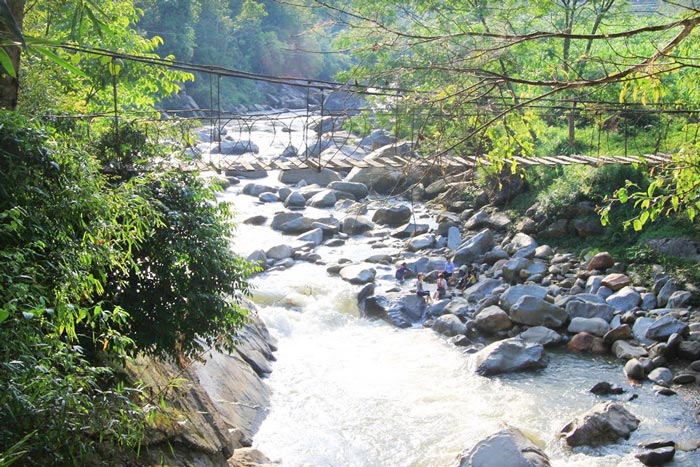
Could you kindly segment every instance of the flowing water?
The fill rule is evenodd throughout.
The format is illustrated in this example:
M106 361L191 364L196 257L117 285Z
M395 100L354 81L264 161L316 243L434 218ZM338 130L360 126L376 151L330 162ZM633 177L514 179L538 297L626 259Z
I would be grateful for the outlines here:
M633 455L639 443L670 438L689 448L700 442L700 432L694 419L697 402L692 394L684 391L673 397L656 396L650 382L633 388L624 378L620 362L553 351L549 366L542 371L487 378L474 374L472 358L430 329L419 327L400 330L380 321L362 319L356 305L357 288L327 273L324 266L300 262L289 269L259 274L253 281L261 316L278 342L277 361L272 364L273 372L266 380L273 392L269 413L254 438L254 447L287 466L454 466L460 452L507 424L517 427L546 451L555 466L597 466L640 465ZM556 435L566 423L598 402L611 399L626 401L633 393L639 396L625 406L642 421L630 439L604 448L570 450ZM271 218L273 213L283 209L279 203L261 205L256 198L238 194L241 186L228 189L221 198L233 201L239 216L239 230L233 248L242 255L290 241L268 227L242 225L242 219L262 213ZM317 250L328 264L341 257L360 260L372 254L396 252L394 245L375 250L367 238L359 238L337 248L321 247ZM598 381L607 381L626 388L625 395L600 398L587 392ZM694 451L678 451L673 465L700 466L700 455ZM378 293L392 286L393 269L377 265ZM309 209L307 216L328 216L330 211ZM280 185L273 176L258 183Z

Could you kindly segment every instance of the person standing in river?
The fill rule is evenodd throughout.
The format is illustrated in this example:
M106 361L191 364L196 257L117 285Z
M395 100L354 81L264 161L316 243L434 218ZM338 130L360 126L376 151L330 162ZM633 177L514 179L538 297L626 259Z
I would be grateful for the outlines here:
M454 256L450 257L446 261L444 272L444 276L446 280L447 280L449 284L453 284L453 277L456 267L454 261Z
M404 261L397 269L395 275L396 280L400 283L402 284L404 281L407 270L408 272L408 268L405 262Z

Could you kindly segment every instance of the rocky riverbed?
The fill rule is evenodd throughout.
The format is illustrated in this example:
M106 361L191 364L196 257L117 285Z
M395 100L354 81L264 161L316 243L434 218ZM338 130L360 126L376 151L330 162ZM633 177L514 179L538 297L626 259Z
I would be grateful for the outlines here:
M244 224L281 232L286 240L272 247L251 251L247 259L258 262L268 273L297 267L301 263L312 263L356 286L356 300L366 319L381 319L398 328L430 327L469 357L474 373L490 377L515 372L539 371L547 367L552 349L618 360L620 370L635 387L653 391L658 397L669 398L695 390L700 369L700 317L687 306L692 294L659 269L652 287L636 285L623 266L605 251L583 259L539 243L525 222L515 227L505 215L490 206L465 206L457 213L399 198L376 196L390 186L409 185L417 181L409 175L372 169L356 169L348 174L307 170L283 172L275 184L243 180L228 190L251 198L274 214L260 214L241 219ZM600 401L559 429L560 442L576 449L581 446L592 448L613 444L629 438L640 425L633 406L636 392L605 381L592 381L590 389ZM471 446L466 446L457 465L550 465L549 455L515 427L505 427ZM469 263L479 269L478 281L462 292L450 287L447 298L429 305L415 294L415 275L423 272L429 290L451 256L458 267ZM631 454L647 465L656 465L673 460L677 448L683 450L683 459L688 459L700 439L676 439L660 432L658 441L629 449ZM392 278L396 264L405 262L409 269L406 280L399 284ZM355 250L350 259L342 253ZM326 256L321 251L338 252Z

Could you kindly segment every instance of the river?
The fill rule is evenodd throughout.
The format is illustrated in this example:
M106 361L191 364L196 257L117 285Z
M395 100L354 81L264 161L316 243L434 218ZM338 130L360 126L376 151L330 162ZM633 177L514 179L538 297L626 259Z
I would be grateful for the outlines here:
M610 359L573 355L564 351L550 351L550 366L537 372L487 378L474 374L471 357L428 328L397 329L383 322L361 318L356 301L357 288L326 272L325 266L298 261L292 268L259 274L253 280L255 302L259 305L262 318L279 343L272 373L266 380L273 392L269 413L253 440L256 448L287 466L456 466L458 454L506 423L520 429L546 451L554 466L640 466L634 457L639 443L671 438L684 447L695 447L700 439L700 431L694 418L697 402L694 393L682 390L673 397L658 396L649 382L633 387L624 377L621 364ZM627 441L600 448L569 449L558 437L559 430L569 421L599 402L612 399L627 401L633 394L639 396L625 405L642 423ZM242 184L227 189L221 197L234 203L240 225L232 248L243 255L290 241L267 226L243 225L243 219L262 214L268 217L283 209L280 203L260 204L256 198L239 194ZM394 243L376 249L376 237L351 238L343 247L317 247L317 251L329 265L341 257L359 261L372 254L398 252ZM600 380L623 386L627 392L619 396L596 397L587 391ZM377 293L394 285L392 267L377 265ZM672 466L700 466L700 454L695 451L678 451ZM327 217L332 210L306 209L310 217ZM275 173L255 183L280 186Z

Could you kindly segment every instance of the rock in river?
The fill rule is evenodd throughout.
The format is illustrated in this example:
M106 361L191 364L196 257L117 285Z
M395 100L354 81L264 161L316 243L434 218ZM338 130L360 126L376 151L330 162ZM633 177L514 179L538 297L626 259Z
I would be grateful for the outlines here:
M479 441L475 446L461 454L459 467L500 467L504 466L525 467L550 467L550 462L546 454L535 445L517 429L511 427L507 427Z
M629 439L631 432L636 431L640 421L619 403L607 402L595 406L589 411L567 424L561 431L561 435L569 446L599 446L614 443L620 438Z
M512 338L492 343L484 348L475 355L476 363L476 372L483 376L488 376L512 372L540 369L546 367L547 363L547 358L544 352L544 346L537 344L533 344L516 338Z

